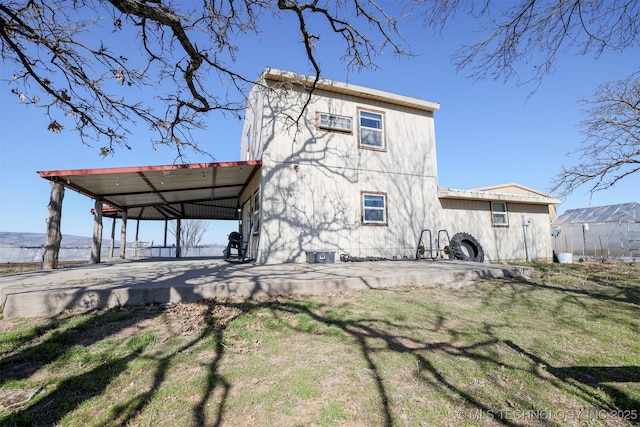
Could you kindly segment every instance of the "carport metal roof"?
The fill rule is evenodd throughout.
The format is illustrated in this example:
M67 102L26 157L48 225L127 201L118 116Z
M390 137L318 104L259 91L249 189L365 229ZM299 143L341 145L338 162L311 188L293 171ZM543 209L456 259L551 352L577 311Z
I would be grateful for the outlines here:
M232 162L110 168L43 171L37 172L42 178L62 183L66 187L96 200L101 200L107 207L103 210L103 214L110 217L119 216L126 210L128 219L152 220L191 219L204 219L233 220L238 219L238 210L241 194L253 177L259 172L262 162L258 160Z

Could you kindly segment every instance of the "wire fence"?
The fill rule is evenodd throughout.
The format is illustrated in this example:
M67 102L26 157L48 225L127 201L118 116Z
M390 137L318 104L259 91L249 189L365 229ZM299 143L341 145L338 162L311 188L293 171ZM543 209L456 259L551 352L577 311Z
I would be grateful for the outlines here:
M44 252L44 246L32 247L0 246L0 263L24 263L41 262ZM129 259L150 258L176 258L176 246L167 247L151 246L133 243L125 247L125 258ZM59 261L88 261L91 256L91 249L88 245L78 247L61 247L58 256ZM225 246L219 245L203 246L188 248L182 248L181 253L181 257L222 257ZM101 258L106 259L112 256L111 248L107 246L102 248L101 253ZM121 249L118 245L113 248L113 257L120 257Z
M572 253L577 256L609 258L640 258L640 223L620 221L621 222L577 223L562 224L558 227L561 232L554 237L554 249L558 252Z

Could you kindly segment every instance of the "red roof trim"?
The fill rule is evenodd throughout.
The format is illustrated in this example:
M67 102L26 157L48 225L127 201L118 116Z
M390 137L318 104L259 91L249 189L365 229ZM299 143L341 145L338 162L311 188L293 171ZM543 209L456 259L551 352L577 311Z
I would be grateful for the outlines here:
M63 170L40 171L36 172L43 178L51 177L89 175L114 173L113 174L153 171L159 171L187 169L202 169L219 168L239 166L262 166L262 160L251 160L249 161L221 162L213 163L200 163L188 164L168 165L146 166L140 166L113 168L99 168L85 169Z

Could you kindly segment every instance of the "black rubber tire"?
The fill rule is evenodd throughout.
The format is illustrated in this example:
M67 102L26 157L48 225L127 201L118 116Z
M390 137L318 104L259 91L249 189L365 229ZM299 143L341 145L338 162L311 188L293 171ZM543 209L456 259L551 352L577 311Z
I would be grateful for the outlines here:
M484 260L484 251L477 239L468 233L461 232L455 234L450 241L450 248L449 259L453 259L466 261L483 262Z

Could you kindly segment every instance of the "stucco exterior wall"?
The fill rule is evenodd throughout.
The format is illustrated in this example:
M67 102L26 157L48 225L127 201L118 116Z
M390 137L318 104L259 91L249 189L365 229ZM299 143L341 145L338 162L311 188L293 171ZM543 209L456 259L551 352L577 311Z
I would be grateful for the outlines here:
M414 257L419 231L428 224L435 223L438 210L435 143L432 112L397 106L379 101L367 101L352 96L317 90L296 127L292 121L300 113L307 93L295 85L288 85L286 89L264 96L262 130L262 221L258 262L270 263L305 261L307 251L336 251L336 258L344 252L352 256ZM358 111L359 107L384 114L385 151L358 148ZM363 225L362 220L362 192L381 193L386 196L387 225ZM352 132L338 132L319 129L316 125L317 112L353 117Z

